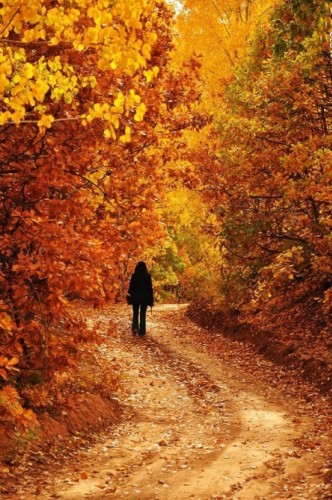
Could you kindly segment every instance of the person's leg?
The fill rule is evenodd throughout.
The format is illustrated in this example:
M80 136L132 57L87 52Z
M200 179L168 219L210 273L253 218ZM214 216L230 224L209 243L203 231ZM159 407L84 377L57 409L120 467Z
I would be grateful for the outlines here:
M139 305L133 304L132 308L133 308L132 328L132 331L133 333L138 332L139 328L138 322L139 312Z
M140 309L140 320L139 331L139 335L145 335L146 333L146 317L147 305L145 304L141 304Z

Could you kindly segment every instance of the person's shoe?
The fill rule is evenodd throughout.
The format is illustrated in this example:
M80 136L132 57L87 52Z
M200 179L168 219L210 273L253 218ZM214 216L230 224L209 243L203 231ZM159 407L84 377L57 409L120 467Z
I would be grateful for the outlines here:
M138 336L144 336L147 334L143 333L138 332Z
M132 330L132 334L135 335L139 334L138 333L138 331L139 330L136 329Z

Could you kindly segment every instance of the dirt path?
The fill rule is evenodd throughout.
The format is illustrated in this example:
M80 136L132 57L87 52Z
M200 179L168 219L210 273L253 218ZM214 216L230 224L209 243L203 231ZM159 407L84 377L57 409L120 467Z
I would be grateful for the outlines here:
M52 475L47 471L37 492L22 491L15 499L49 498L76 499L126 498L131 499L239 499L312 499L332 498L332 491L322 483L325 448L329 440L329 435L317 435L315 416L293 401L293 395L285 396L279 389L255 380L243 370L210 354L185 334L197 327L184 317L183 306L157 306L152 317L148 316L148 334L146 338L133 337L128 333L129 311L123 308L117 323L119 336L113 340L112 350L105 344L100 346L100 356L118 360L124 370L122 384L124 389L125 411L123 423L106 435L101 436L96 444L73 455ZM98 319L106 326L110 318L106 315ZM315 444L303 447L303 443L309 440Z

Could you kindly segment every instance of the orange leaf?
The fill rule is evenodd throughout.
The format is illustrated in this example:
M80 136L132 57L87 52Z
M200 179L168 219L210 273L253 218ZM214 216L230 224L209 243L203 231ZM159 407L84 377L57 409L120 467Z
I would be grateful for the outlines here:
M19 358L15 357L11 358L9 362L8 361L7 366L11 366L15 365L19 362Z

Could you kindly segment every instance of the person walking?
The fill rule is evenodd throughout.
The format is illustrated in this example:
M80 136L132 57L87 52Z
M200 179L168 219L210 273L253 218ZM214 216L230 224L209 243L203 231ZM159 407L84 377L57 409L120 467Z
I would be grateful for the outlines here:
M133 309L132 328L132 333L141 336L146 335L146 312L148 306L153 307L154 303L154 298L151 274L149 274L146 264L142 261L139 261L136 266L134 272L131 277L128 292Z

